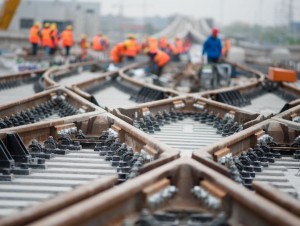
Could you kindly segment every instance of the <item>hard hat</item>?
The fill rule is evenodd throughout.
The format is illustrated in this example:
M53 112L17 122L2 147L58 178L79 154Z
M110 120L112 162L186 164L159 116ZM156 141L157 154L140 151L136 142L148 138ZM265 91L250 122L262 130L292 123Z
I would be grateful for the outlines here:
M216 27L212 29L212 34L213 36L217 36L219 32L218 27L217 29Z
M87 37L86 34L82 34L81 37L82 39Z
M68 25L66 28L66 29L71 30L72 30L72 25Z
M50 25L50 23L46 23L45 22L44 27L48 28Z
M37 22L33 25L36 26L40 27L41 25L41 23L39 22Z
M54 23L52 23L50 27L51 30L55 30L56 28L56 24Z
M129 34L126 36L130 39L136 39L136 36L133 34Z

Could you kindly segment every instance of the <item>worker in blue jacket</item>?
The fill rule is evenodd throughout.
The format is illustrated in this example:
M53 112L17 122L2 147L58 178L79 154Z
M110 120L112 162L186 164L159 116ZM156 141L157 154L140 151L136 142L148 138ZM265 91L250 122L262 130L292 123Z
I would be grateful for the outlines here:
M217 63L222 54L222 46L221 41L218 37L218 34L219 32L217 28L213 28L212 33L212 35L207 38L203 45L202 57L205 55L207 55L207 59L208 63Z

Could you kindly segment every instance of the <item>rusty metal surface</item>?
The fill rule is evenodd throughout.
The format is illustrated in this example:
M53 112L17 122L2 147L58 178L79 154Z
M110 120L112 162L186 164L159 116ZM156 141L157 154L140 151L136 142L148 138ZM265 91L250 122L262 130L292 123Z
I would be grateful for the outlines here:
M265 119L262 115L256 114L246 112L237 108L202 98L192 97L177 97L165 100L161 100L132 107L115 109L111 112L123 120L131 124L135 125L137 120L144 117L146 115L155 115L161 112L168 112L172 111L191 114L200 114L206 111L210 113L219 114L219 117L224 118L226 114L231 114L236 122L243 125L245 129ZM195 121L188 117L184 117L185 119L166 125L161 126L159 131L154 131L149 134L155 138L180 151L182 155L191 155L191 151L198 150L207 145L223 138L221 135L217 134L217 129L213 128L213 124L209 125Z
M40 142L45 141L50 136L57 138L62 132L71 128L76 128L77 132L80 129L86 135L96 142L101 133L111 127L116 132L120 142L125 143L132 148L136 152L146 151L149 155L153 156L154 160L146 164L141 168L140 173L142 173L178 158L178 152L175 151L156 141L144 134L140 134L138 130L112 115L105 113L99 114L94 116L86 114L81 118L70 118L68 122L61 120L53 123L45 122L41 122L31 126L24 126L13 129L0 130L0 138L5 142L6 138L6 134L12 131L19 134L26 146L30 144L33 139L37 139ZM90 194L86 190L87 186L74 193L67 194L63 201L57 197L49 203L45 202L45 206L39 210L38 205L34 206L30 209L21 212L20 216L14 220L13 217L4 218L0 220L0 225L7 225L17 225L21 222L29 222L45 215L45 211L49 208L49 212L56 211L82 199L84 199L96 192ZM84 149L83 149L81 158L85 158ZM84 145L85 140L81 140L77 140ZM33 170L33 177L37 170ZM18 181L18 176L16 176L14 180ZM68 196L72 196L72 200L69 200ZM51 160L45 162L50 164ZM79 168L77 173L81 173ZM0 207L0 213L3 208ZM75 161L71 160L70 164ZM52 168L52 164L51 164L49 169ZM88 162L86 168L89 167ZM43 201L40 205L44 205ZM45 173L48 172L46 168ZM59 180L60 176L56 179ZM42 170L38 170L39 173ZM101 190L97 190L98 193ZM18 200L16 196L15 200Z
M2 120L6 117L11 117L16 114L22 112L27 111L35 107L37 107L49 102L51 100L56 97L61 97L71 106L79 112L76 113L100 112L104 112L104 110L94 105L83 98L73 93L66 89L62 88L57 88L59 89L54 89L36 94L28 98L23 99L19 101L0 106L0 113ZM41 120L55 120L62 117L54 113ZM77 118L81 117L80 115L76 115ZM32 121L30 124L32 125Z
M280 146L282 146L281 150L282 152L280 158L276 158L274 162L269 162L267 166L263 166L262 171L257 173L253 181L260 181L264 183L269 184L278 189L277 192L277 196L281 195L280 191L291 194L296 197L299 196L300 188L298 181L297 171L300 167L299 163L289 152L293 153L293 148L288 148L295 140L299 135L300 126L298 125L288 124L274 119L262 122L223 140L222 142L218 142L210 146L204 148L200 151L193 153L193 158L205 164L214 165L215 169L225 174L229 174L229 169L220 164L223 158L229 155L236 156L241 156L241 153L247 153L250 148L255 148L258 143L258 139L267 134L274 138L274 142ZM219 163L219 167L214 164ZM287 148L283 147L287 146Z
M235 90L245 93L257 89L264 81L265 74L246 66L233 64L240 69L252 73L255 77L248 84L188 95L176 91L137 81L127 74L128 70L142 66L146 63L136 63L125 67L115 72L102 73L93 78L68 86L68 90L64 88L51 89L23 100L5 105L0 107L1 118L49 100L57 91L61 91L71 105L86 110L83 114L49 120L0 130L0 137L5 143L7 134L13 132L18 133L27 148L34 138L43 143L50 135L57 139L60 134L71 129L82 130L87 139L74 139L84 145L95 144L102 132L111 129L116 135L119 141L131 147L136 152L140 153L144 152L153 157L153 161L148 162L139 169L139 176L116 187L110 188L116 179L109 177L107 184L97 181L37 205L19 212L17 217L0 218L0 225L21 225L29 223L33 225L121 225L126 218L136 218L147 205L146 198L169 186L175 186L179 189L178 193L165 204L156 208L162 211L193 211L210 214L214 212L194 197L191 191L194 185L199 185L211 194L221 200L221 212L225 214L229 223L233 225L299 225L299 207L294 198L287 197L277 189L294 194L300 188L293 175L284 173L300 168L299 163L285 156L269 165L269 169L256 174L252 188L256 191L256 195L227 177L232 177L231 171L219 162L223 157L228 155L237 156L255 146L262 135L270 134L278 144L291 144L299 134L300 124L290 120L299 113L298 100L290 102L289 106L296 106L268 120L271 116L255 113L215 101L215 95L220 92ZM140 104L130 107L120 98L113 106L103 105L113 115L89 102L94 100L92 95L85 91L115 79L134 89L146 87L163 92L166 96L173 98ZM199 129L189 117L202 114L204 110L218 114L221 119L227 114L234 117L235 121L243 125L243 130L228 137L216 136L208 133L212 126L198 123ZM173 111L179 113L186 118L168 126L167 131L163 130L152 135L132 126L135 120L149 114L156 114L163 111ZM99 64L98 60L52 68L45 73L43 80L44 86L50 88L63 86L56 79L70 73L77 72L78 68ZM297 87L284 83L279 88L300 97L300 91ZM180 152L185 151L185 146L195 147L192 157L196 160L180 157ZM109 94L102 98L113 102ZM201 136L193 137L198 132ZM78 153L86 158L84 153Z
M163 212L167 210L184 210L186 213L190 211L203 213L204 212L209 213L211 210L194 198L191 192L192 187L201 181L207 181L217 189L221 189L226 195L226 198L221 199L223 204L221 210L225 210L228 215L228 222L234 225L266 225L295 225L299 223L299 218L284 209L236 184L232 183L229 179L221 175L205 166L190 159L180 159L156 169L120 186L113 188L93 197L69 207L60 212L47 217L31 224L30 225L110 225L122 225L125 219L136 216L141 210L147 206L145 199L140 199L144 195L143 191L152 184L161 180L167 177L171 184L177 187L178 191L173 198L169 199L163 206L156 206Z
M124 68L119 71L111 72L104 73L94 78L89 79L83 82L78 83L71 86L70 89L81 96L89 100L95 98L98 103L101 107L110 109L111 110L116 107L132 105L137 105L136 101L132 100L131 97L132 95L136 94L144 87L150 88L159 92L163 92L165 97L173 96L177 96L179 94L172 90L163 88L158 86L151 85L138 82L126 75L125 71L135 68L140 67L146 63L135 63L124 67ZM88 90L95 90L92 93Z

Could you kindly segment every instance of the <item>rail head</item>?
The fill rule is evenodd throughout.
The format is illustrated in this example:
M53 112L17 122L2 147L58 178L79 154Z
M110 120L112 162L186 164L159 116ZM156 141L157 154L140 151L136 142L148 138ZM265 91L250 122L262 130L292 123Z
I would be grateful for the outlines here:
M85 200L61 211L29 225L83 225L96 223L102 225L114 224L119 225L128 217L139 213L146 205L146 200L140 197L145 197L156 189L165 186L164 184L169 183L178 189L177 194L167 202L167 209L176 211L184 209L188 212L190 209L194 212L199 211L199 207L203 210L201 204L195 198L191 192L191 190L195 184L203 185L211 192L219 197L224 206L227 206L226 212L232 224L253 225L254 222L260 225L295 225L299 223L299 218L278 206L244 188L237 184L233 183L227 178L219 174L194 160L188 159L179 159L155 169L132 180L131 183L125 183L117 187L108 190L100 194ZM160 183L159 187L153 189L153 185Z

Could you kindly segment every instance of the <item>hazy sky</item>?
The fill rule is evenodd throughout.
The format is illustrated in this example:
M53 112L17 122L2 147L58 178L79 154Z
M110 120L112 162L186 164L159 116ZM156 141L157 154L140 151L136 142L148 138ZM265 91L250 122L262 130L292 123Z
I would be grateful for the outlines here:
M205 0L99 0L102 4L102 14L112 13L117 14L119 11L119 5L123 3L123 11L124 15L129 16L140 17L144 15L148 16L157 15L163 16L178 13L195 17L212 17L218 21L222 21L223 24L227 24L236 21L241 21L251 23L257 23L265 25L273 25L278 24L278 21L287 20L288 7L289 0L209 0L211 1ZM293 9L294 19L300 21L300 0L293 0L294 9Z
M180 14L187 15L198 18L203 17L211 17L223 24L228 24L237 21L247 22L253 24L272 25L276 25L280 23L286 23L287 21L289 9L289 2L292 1L294 6L292 11L294 20L300 21L300 0L209 0L133 0L78 0L76 1L99 2L102 4L101 11L102 15L113 14L119 14L120 5L123 5L123 14L126 16L138 17L158 15L162 16L166 16L174 14ZM49 0L52 1L64 1L62 0ZM0 3L4 1L0 0Z

